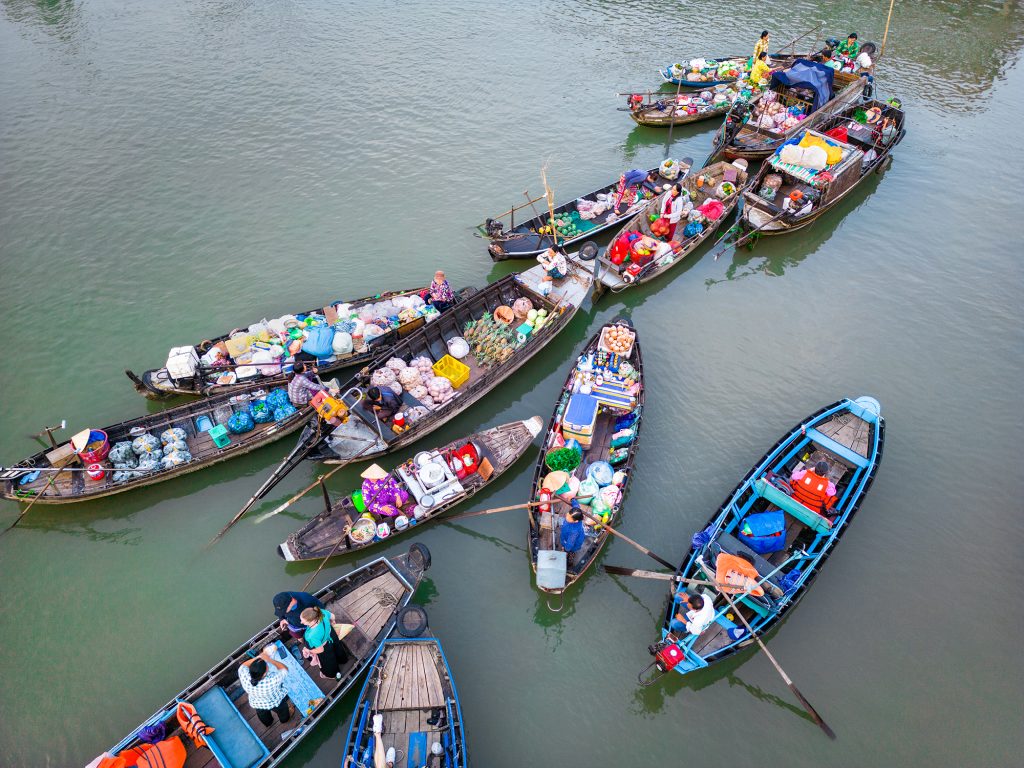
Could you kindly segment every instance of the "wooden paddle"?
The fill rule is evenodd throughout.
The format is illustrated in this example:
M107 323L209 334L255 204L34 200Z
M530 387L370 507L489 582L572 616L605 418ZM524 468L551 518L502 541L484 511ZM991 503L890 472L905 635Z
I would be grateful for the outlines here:
M300 591L307 591L311 584L330 558L334 556L337 551L348 536L351 525L346 525L343 530L342 533L334 547L322 561L314 572L304 584Z
M624 534L605 524L599 519L581 508L576 509L592 522L603 527L608 533L624 540L632 546L666 567L674 571L676 570L676 566L641 545Z
M63 468L55 472L41 492L36 495L14 522L0 533L0 537L5 534L17 526L40 497L42 497L55 481Z
M740 619L791 691L815 722L831 740L836 740L836 735L833 731L799 690L788 676L761 639L753 630L746 618L738 608L728 592L721 587L716 580L713 587L726 599L733 611L734 615ZM697 562L707 571L707 567L702 558L698 558Z
M506 511L521 509L528 509L539 505L545 502L530 502L494 508L473 512L461 514L452 517L444 518L440 521L447 523L466 518L491 514ZM556 501L553 498L551 502Z

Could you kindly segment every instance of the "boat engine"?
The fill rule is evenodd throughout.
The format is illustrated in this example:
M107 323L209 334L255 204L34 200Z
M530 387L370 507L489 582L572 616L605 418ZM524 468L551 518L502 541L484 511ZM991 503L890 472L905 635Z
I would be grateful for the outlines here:
M485 229L488 237L493 239L502 237L504 233L502 224L500 220L488 218L485 222Z
M732 106L726 116L724 129L723 146L731 143L736 136L743 125L749 113L749 106L745 100L737 99Z
M637 111L642 104L643 100L643 96L640 94L632 94L627 97L627 102L628 106L631 111Z

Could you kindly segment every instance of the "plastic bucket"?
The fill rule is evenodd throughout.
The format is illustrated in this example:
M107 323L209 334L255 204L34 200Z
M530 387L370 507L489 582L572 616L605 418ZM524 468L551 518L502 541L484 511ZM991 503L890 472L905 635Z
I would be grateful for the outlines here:
M79 456L84 464L88 465L93 464L98 464L106 459L110 450L110 444L107 434L101 430L90 430L89 437L87 443L87 448L79 452Z

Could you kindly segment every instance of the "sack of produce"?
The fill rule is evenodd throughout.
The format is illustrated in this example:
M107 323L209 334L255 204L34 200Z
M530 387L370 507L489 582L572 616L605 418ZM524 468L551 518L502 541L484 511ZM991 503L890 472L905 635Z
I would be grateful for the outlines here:
M370 385L378 388L388 386L396 381L397 377L395 371L389 368L385 367L373 372L370 379Z
M613 484L604 487L600 491L599 496L602 502L610 508L614 509L619 503L621 501L622 495L620 488Z
M267 405L272 411L283 405L290 404L286 388L277 388L270 392L265 399Z
M175 451L183 450L187 451L188 449L187 443L183 440L172 440L171 442L167 443L163 446L162 452L165 456L169 453Z
M461 359L466 357L470 351L468 342L462 337L454 337L448 340L447 345L449 353L454 359Z
M255 423L268 423L273 421L273 409L270 407L265 399L259 399L249 403L249 409L250 413Z
M302 346L302 351L321 359L331 356L334 333L334 328L324 325L318 325L309 329L308 334Z
M614 476L614 472L610 464L604 461L598 461L589 465L586 473L588 478L596 482L598 486L603 487L611 484Z
M407 367L407 363L399 357L391 357L384 365L396 373Z
M141 456L137 465L137 471L132 473L132 477L138 477L156 472L160 469L160 457L154 453L149 455Z
M179 442L185 442L187 439L187 435L184 429L175 427L166 430L161 433L160 436L161 443L166 446L170 443Z
M122 441L115 444L111 449L108 455L108 459L114 464L131 462L134 467L136 460L136 455L134 451L132 442L126 441Z
M251 415L246 411L240 411L235 413L229 418L227 426L229 431L234 434L244 434L254 429L255 423Z
M685 226L683 233L686 238L694 237L702 233L704 228L702 223L699 221L691 221Z
M678 162L672 159L667 159L662 162L659 169L661 176L670 180L675 180L679 175L681 170Z
M403 391L401 384L397 380L387 385L388 388L395 394L400 396Z
M352 352L353 348L353 340L350 332L355 326L350 323L345 323L344 325L350 326L349 330L338 330L336 327L332 344L332 350L335 355L346 355Z
M582 504L589 504L596 495L600 492L600 488L595 481L588 477L581 481L577 492L576 499Z
M636 433L634 429L630 428L628 429L621 430L613 434L610 445L611 448L617 448L627 446L631 444L634 441Z
M407 391L421 385L422 380L420 371L416 368L410 367L406 367L398 372L398 383Z
M152 434L146 433L134 439L132 443L132 449L137 456L152 455L159 457L162 452L161 442Z
M406 421L411 424L420 420L429 413L429 409L424 406L414 406L405 412Z
M170 469L174 467L180 466L191 461L192 457L191 453L186 450L181 450L177 451L173 451L162 458L160 464L162 469Z
M287 418L298 411L290 402L286 402L274 408L273 413L273 418L275 422L279 422Z

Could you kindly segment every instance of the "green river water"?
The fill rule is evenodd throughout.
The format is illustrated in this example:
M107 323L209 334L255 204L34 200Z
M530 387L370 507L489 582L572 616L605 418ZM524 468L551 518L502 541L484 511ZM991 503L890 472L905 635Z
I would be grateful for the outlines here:
M640 689L635 680L659 627L666 594L663 584L590 573L555 616L532 585L523 515L514 512L420 530L435 563L419 593L457 677L475 766L1008 766L1021 764L1024 505L1020 502L1024 345L1019 127L1024 116L1024 12L1017 2L898 2L878 79L880 92L903 98L909 130L886 174L871 178L814 227L712 260L706 248L664 280L584 307L565 332L515 376L422 444L436 445L485 426L538 414L546 420L573 353L603 321L625 312L642 333L649 397L637 470L621 530L673 560L757 458L800 418L839 397L871 394L882 402L889 434L881 470L855 521L807 597L769 641L774 654L839 735L830 743L803 714L764 656L751 651L706 672ZM0 318L5 350L0 368L0 458L7 464L39 449L28 435L63 418L75 432L159 409L136 395L121 369L158 366L169 348L300 307L424 281L441 265L455 286L486 283L518 267L492 264L470 227L539 188L543 163L559 200L595 188L630 167L651 167L666 156L666 132L633 126L615 92L658 85L657 68L685 56L749 51L762 27L780 43L815 23L880 42L887 2L578 2L163 0L0 0ZM0 765L80 767L270 619L272 593L302 585L313 567L283 564L274 546L319 508L314 496L264 523L247 518L210 552L203 548L290 447L289 439L209 470L110 499L64 507L35 506L18 529L0 538ZM285 762L290 766L339 766L354 693ZM525 459L473 503L474 509L525 501L533 459ZM715 122L675 130L670 156L706 157ZM409 538L358 558L337 558L318 576L321 584L380 554L405 552ZM268 510L311 481L315 465L296 470L258 509ZM646 567L653 564L620 542L611 542L600 562ZM354 488L358 467L331 479L336 494ZM0 524L12 522L20 507L2 502Z

